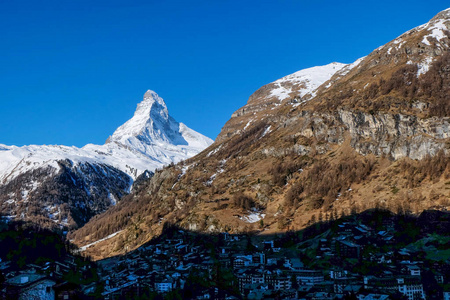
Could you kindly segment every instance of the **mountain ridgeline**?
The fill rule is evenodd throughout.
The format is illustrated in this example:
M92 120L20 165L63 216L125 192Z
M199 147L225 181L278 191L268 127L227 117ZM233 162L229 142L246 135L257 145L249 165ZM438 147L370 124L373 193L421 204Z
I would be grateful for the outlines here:
M85 253L97 259L123 253L139 246L160 233L164 223L171 223L186 229L204 232L223 232L238 233L254 231L264 234L300 229L328 215L344 215L372 208L386 208L396 212L418 213L427 208L443 209L449 207L450 169L450 53L450 9L442 12L425 24L413 29L351 64L334 63L297 72L264 86L251 95L246 105L236 111L224 126L214 144L194 157L159 170L151 177L144 180L115 206L93 218L83 227L68 236L81 246L99 240L113 233L117 234L87 249Z

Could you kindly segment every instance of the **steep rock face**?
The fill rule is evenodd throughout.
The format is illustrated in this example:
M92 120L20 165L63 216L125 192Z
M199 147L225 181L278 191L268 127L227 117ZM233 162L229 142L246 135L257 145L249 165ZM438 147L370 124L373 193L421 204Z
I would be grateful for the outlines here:
M340 109L334 113L320 113L302 110L302 114L285 121L282 125L292 123L296 123L299 128L297 135L304 136L308 138L312 137L328 143L341 144L350 137L350 145L358 152L363 155L374 154L378 156L383 155L395 160L405 157L416 159L422 159L429 155L433 156L441 150L448 153L447 143L450 136L450 118L443 118L433 117L422 119L415 116L398 114L378 113L355 112ZM298 147L298 153L304 155L308 153L304 147Z
M162 98L151 90L144 94L144 100L139 104L133 118L117 129L105 145L88 144L82 148L53 145L33 145L20 147L0 145L0 210L6 217L37 221L46 225L53 224L73 228L82 225L93 216L104 211L129 192L134 179L145 173L148 178L156 168L188 158L201 151L213 142L210 139L177 122L169 115L167 107Z
M340 111L339 114L340 119L347 129L351 137L351 145L355 150L364 155L371 153L378 155L386 155L396 160L404 157L408 157L414 159L422 159L429 155L433 156L441 150L448 151L446 144L450 135L450 118L440 118L434 117L426 119L420 119L415 116L398 114L391 114L377 113L373 115L367 113L359 112L355 114L348 111Z

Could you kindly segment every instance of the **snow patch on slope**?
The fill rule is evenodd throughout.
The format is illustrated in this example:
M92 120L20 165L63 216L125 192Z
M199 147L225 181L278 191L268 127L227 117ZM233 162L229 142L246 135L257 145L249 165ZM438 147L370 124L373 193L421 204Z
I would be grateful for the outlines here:
M261 138L265 136L266 134L270 133L271 129L271 125L269 125L262 134L261 137Z
M241 220L247 223L255 223L265 218L266 215L265 214L260 212L255 209L252 209L252 211L250 211L249 210L248 215L246 215L238 218Z
M359 65L366 57L367 56L365 56L358 59L354 62L350 64L348 64L342 67L337 73L339 76L343 76L347 75L350 71ZM331 82L328 86L327 84L327 88L331 86Z
M290 97L290 92L291 94L292 90L291 88L286 88L281 86L280 83L274 83L278 85L278 87L272 90L270 95L271 97L275 97L282 101Z
M423 74L427 73L433 61L433 57L426 57L424 60L417 65L418 67L417 76L419 76L422 74Z
M438 14L438 15L427 23L423 25L415 28L418 30L425 30L428 32L432 32L423 37L422 42L426 45L431 46L430 39L431 41L434 39L440 43L442 39L448 37L445 32L450 30L450 22L449 24L450 16L450 9L446 9Z
M106 237L96 241L84 246L80 247L77 252L82 252L89 248L90 247L103 241L110 239L119 234L124 230L121 230L107 236Z

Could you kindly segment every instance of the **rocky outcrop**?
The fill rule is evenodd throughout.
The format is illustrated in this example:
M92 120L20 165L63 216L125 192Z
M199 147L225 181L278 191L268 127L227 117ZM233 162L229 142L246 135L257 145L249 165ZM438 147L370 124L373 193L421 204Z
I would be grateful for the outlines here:
M339 110L334 113L319 113L304 111L298 116L285 121L282 125L295 122L299 125L298 136L313 137L322 142L338 144L342 144L346 138L350 138L350 145L358 152L363 155L372 154L379 156L386 156L395 160L405 157L413 159L422 159L429 155L433 156L441 150L450 153L448 142L450 137L450 118L442 118L432 117L423 119L410 115L394 114L378 112L378 113L355 112L347 110ZM294 150L300 155L306 155L312 148L308 145L296 145Z
M348 111L338 111L339 118L347 130L351 137L351 144L353 148L362 154L373 153L377 155L386 155L394 159L398 159L404 157L408 157L414 159L422 159L428 155L435 155L438 151L442 149L448 152L450 150L446 144L450 134L450 118L440 118L434 117L425 119L421 119L415 116L398 114L378 113L371 114L360 112L356 113Z

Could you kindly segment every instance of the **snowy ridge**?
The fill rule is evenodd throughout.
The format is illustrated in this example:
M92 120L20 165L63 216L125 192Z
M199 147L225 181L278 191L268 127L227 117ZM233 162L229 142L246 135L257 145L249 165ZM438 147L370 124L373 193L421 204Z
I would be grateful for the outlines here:
M0 184L6 183L18 175L34 169L50 166L54 168L56 173L60 167L57 161L68 159L75 165L87 162L93 164L103 164L112 166L126 173L134 179L146 170L152 171L172 162L177 162L195 155L211 144L212 140L194 131L183 124L177 122L169 116L167 108L163 100L154 91L148 91L139 105L133 118L117 129L111 137L109 142L104 145L98 145L88 144L82 148L54 145L31 145L23 147L0 145Z
M379 47L375 50L380 50L388 47L387 54L391 54L393 50L398 51L406 44L408 37L412 34L420 34L421 38L421 43L427 47L435 47L439 49L444 49L447 42L443 39L450 39L447 34L450 30L450 8L439 13L427 23L416 27L408 31L387 44ZM428 71L436 56L425 51L421 56L420 54L419 59L415 58L414 61L410 60L406 64L416 64L418 68L417 76L420 76Z
M354 62L350 64L348 64L343 67L337 72L335 73L337 74L341 77L342 77L346 75L353 69L359 65L366 57L367 56L365 56L358 59ZM327 87L329 87L328 85Z
M442 11L427 23L423 25L417 27L412 30L418 30L430 32L430 33L424 36L422 42L423 43L429 46L434 44L434 40L439 44L443 38L448 37L444 32L450 30L450 8Z
M61 169L57 161L68 159L75 165L82 163L99 164L104 164L112 166L126 173L134 178L147 169L154 169L162 165L157 163L149 159L149 158L114 144L109 145L88 145L82 148L52 145L32 145L20 147L11 146L6 150L0 150L0 184L6 183L20 174L36 169L51 166L56 174Z
M445 31L450 31L450 7L449 9L444 10L439 13L433 18L428 22L422 25L416 27L412 29L401 35L397 38L385 45L379 47L379 49L389 46L388 53L390 55L392 48L398 49L405 43L405 39L413 33L418 32L423 32L425 33L421 41L424 45L431 46L437 43L441 43L442 39L447 37Z
M281 101L291 97L291 93L295 92L295 96L302 98L309 94L313 98L319 86L320 86L327 81L337 72L347 65L340 63L334 62L326 65L304 69L284 77L273 82L277 87L272 90L269 96L272 97L276 97ZM296 92L292 87L299 87Z

